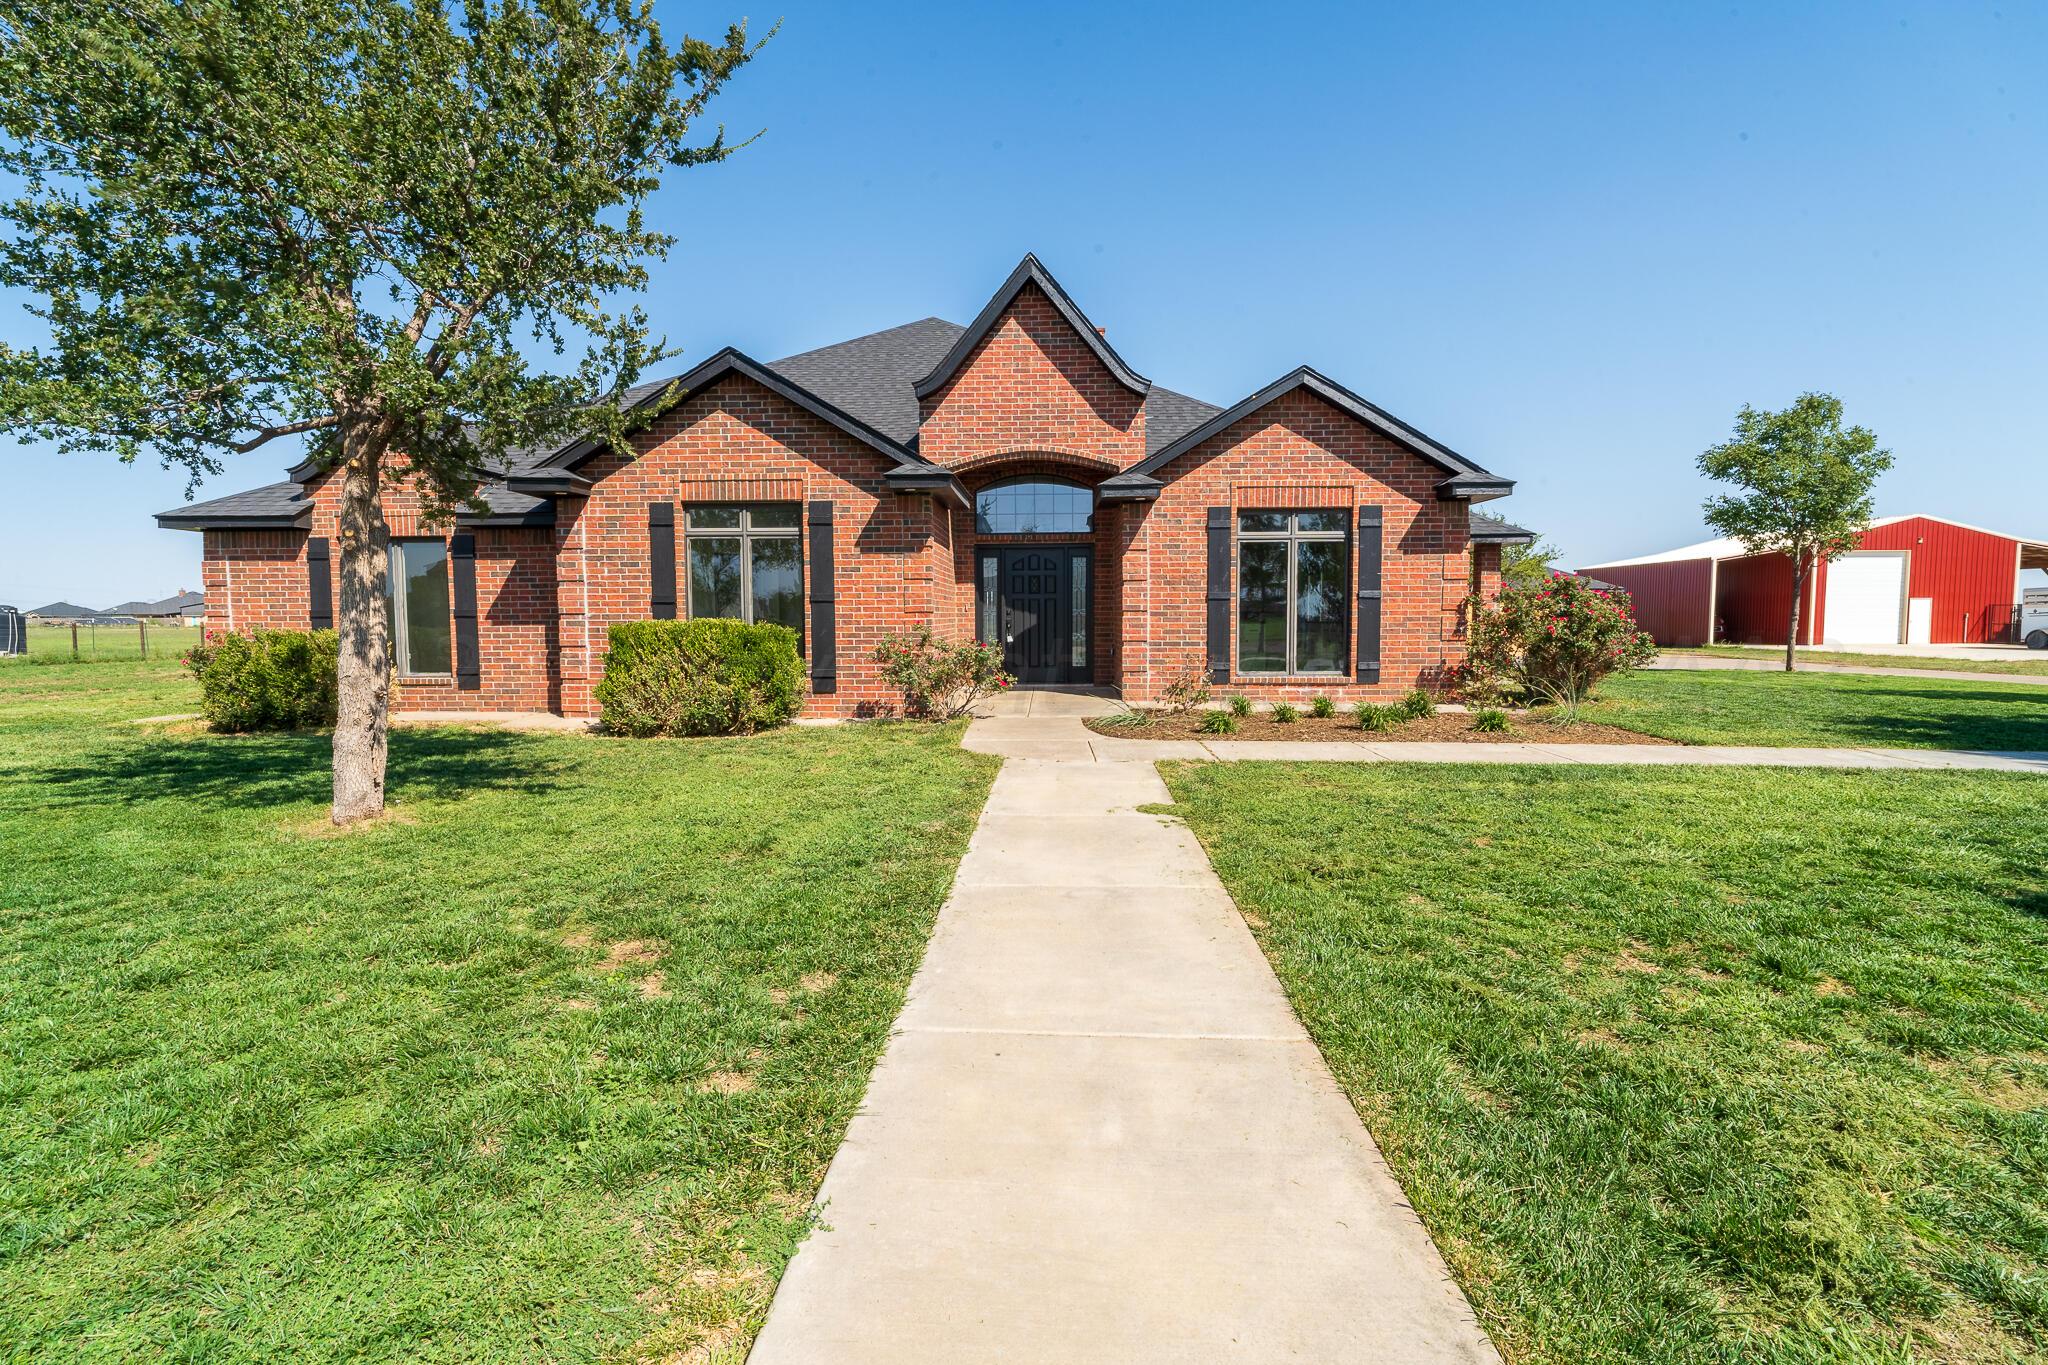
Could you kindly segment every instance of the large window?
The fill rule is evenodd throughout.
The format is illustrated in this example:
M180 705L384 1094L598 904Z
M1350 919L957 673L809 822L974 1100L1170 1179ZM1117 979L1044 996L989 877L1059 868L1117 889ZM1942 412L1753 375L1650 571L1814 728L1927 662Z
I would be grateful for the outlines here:
M803 600L798 504L759 504L693 506L686 509L687 615L691 617L722 617L783 625L801 633Z
M1304 674L1341 673L1345 670L1348 640L1349 541L1346 512L1336 510L1244 512L1238 515L1238 672L1245 674Z
M1089 488L1046 479L1017 479L985 487L976 495L976 529L982 534L1083 534L1091 530L1093 496Z
M451 672L452 626L449 569L446 543L440 540L408 539L391 541L389 547L387 591L389 597L393 655L401 676L445 676Z

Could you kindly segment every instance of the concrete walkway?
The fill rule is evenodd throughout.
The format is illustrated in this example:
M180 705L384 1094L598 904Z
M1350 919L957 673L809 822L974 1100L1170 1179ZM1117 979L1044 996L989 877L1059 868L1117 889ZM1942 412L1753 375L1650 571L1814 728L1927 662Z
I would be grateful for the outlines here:
M1191 740L1153 741L1111 738L1089 731L1078 717L1021 719L1005 716L973 720L962 744L970 750L1012 758L1104 763L1149 762L1165 759L1240 761L1279 761L1751 766L1889 769L1977 769L2048 774L2048 753L1951 751L1920 749L1605 744Z
M1272 972L1188 829L1135 807L1170 799L1150 762L1098 762L1079 740L1081 763L1015 758L1002 768L897 1027L821 1191L821 1223L786 1270L751 1365L918 1365L960 1362L1497 1362L1497 1358L1366 1132L1288 1006ZM1079 729L1078 719L1014 714L1016 706L1087 712L1101 703L1004 698L1015 722Z
M1922 679L1936 679L2029 686L2048 686L2048 675L1966 671L1962 670L1831 663L1800 660L1797 671ZM1751 671L1782 672L1782 659L1772 659L1664 653L1643 667L1651 670L1670 671Z

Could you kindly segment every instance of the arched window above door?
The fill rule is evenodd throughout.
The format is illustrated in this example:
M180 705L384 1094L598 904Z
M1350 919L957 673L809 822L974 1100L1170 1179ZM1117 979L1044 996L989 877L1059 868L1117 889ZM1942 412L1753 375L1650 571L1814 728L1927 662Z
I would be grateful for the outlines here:
M1093 494L1087 487L1045 478L1019 478L992 484L976 494L976 529L981 534L1081 534L1092 530Z

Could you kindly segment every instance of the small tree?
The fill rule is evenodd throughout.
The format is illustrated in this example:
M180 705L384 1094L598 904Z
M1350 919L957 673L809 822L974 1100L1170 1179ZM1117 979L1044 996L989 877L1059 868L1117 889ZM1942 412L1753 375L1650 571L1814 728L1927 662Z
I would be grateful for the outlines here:
M310 432L313 459L339 479L338 714L333 742L333 819L341 824L382 810L390 672L382 485L408 481L438 520L467 504L510 449L582 434L619 442L626 430L613 396L667 352L636 308L612 312L611 299L645 285L645 260L664 256L674 240L644 223L640 208L666 168L720 160L730 152L721 135L693 146L690 130L706 104L755 50L738 24L718 42L666 41L646 0L128 0L0 0L0 167L19 179L19 196L0 205L0 284L31 292L51 340L45 349L0 348L0 428L130 460L145 451L190 473L188 491L227 454ZM583 353L567 376L532 372L518 349L526 340Z
M1541 587L1556 572L1554 562L1560 552L1547 542L1538 541L1530 544L1508 544L1502 547L1501 578L1504 587Z
M1468 702L1488 706L1515 696L1554 705L1563 724L1577 721L1579 707L1602 679L1646 664L1656 653L1651 637L1636 625L1629 594L1617 589L1595 588L1580 577L1559 574L1534 587L1505 587L1493 604L1478 604L1468 631L1468 652L1459 687Z
M1854 547L1873 515L1872 486L1894 460L1867 428L1842 426L1843 403L1831 395L1807 392L1781 413L1743 408L1737 417L1732 439L1702 452L1696 467L1709 478L1739 486L1744 492L1711 496L1704 504L1705 520L1724 535L1741 540L1751 554L1782 552L1792 563L1793 578L1784 667L1793 672L1803 587L1816 563L1833 560Z

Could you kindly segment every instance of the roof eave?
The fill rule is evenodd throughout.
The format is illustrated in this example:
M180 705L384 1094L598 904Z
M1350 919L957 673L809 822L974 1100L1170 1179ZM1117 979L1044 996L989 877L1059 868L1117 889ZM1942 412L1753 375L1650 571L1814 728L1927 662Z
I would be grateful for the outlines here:
M1151 390L1151 382L1128 365L1033 254L1027 254L931 372L912 386L920 401L944 386L955 374L975 347L990 333L1026 283L1036 283L1056 309L1118 382L1141 397Z
M884 475L884 483L898 494L929 493L943 498L963 510L971 507L972 503L958 477L950 471L938 466L922 465L893 470Z
M925 466L913 454L872 426L733 348L726 347L692 370L627 408L636 413L666 395L671 401L649 411L648 417L656 416L726 376L737 373L762 385L900 465ZM586 438L564 447L533 471L571 470L606 447L604 442Z
M1457 500L1475 503L1494 500L1511 494L1515 486L1515 481L1491 476L1477 477L1458 475L1434 485L1438 498L1445 501Z
M311 522L311 507L289 514L237 514L196 512L179 509L157 514L155 518L161 529L202 531L220 529L309 529Z
M1133 477L1126 475L1106 480L1095 487L1096 503L1137 502L1157 501L1163 489L1162 481L1147 476Z

